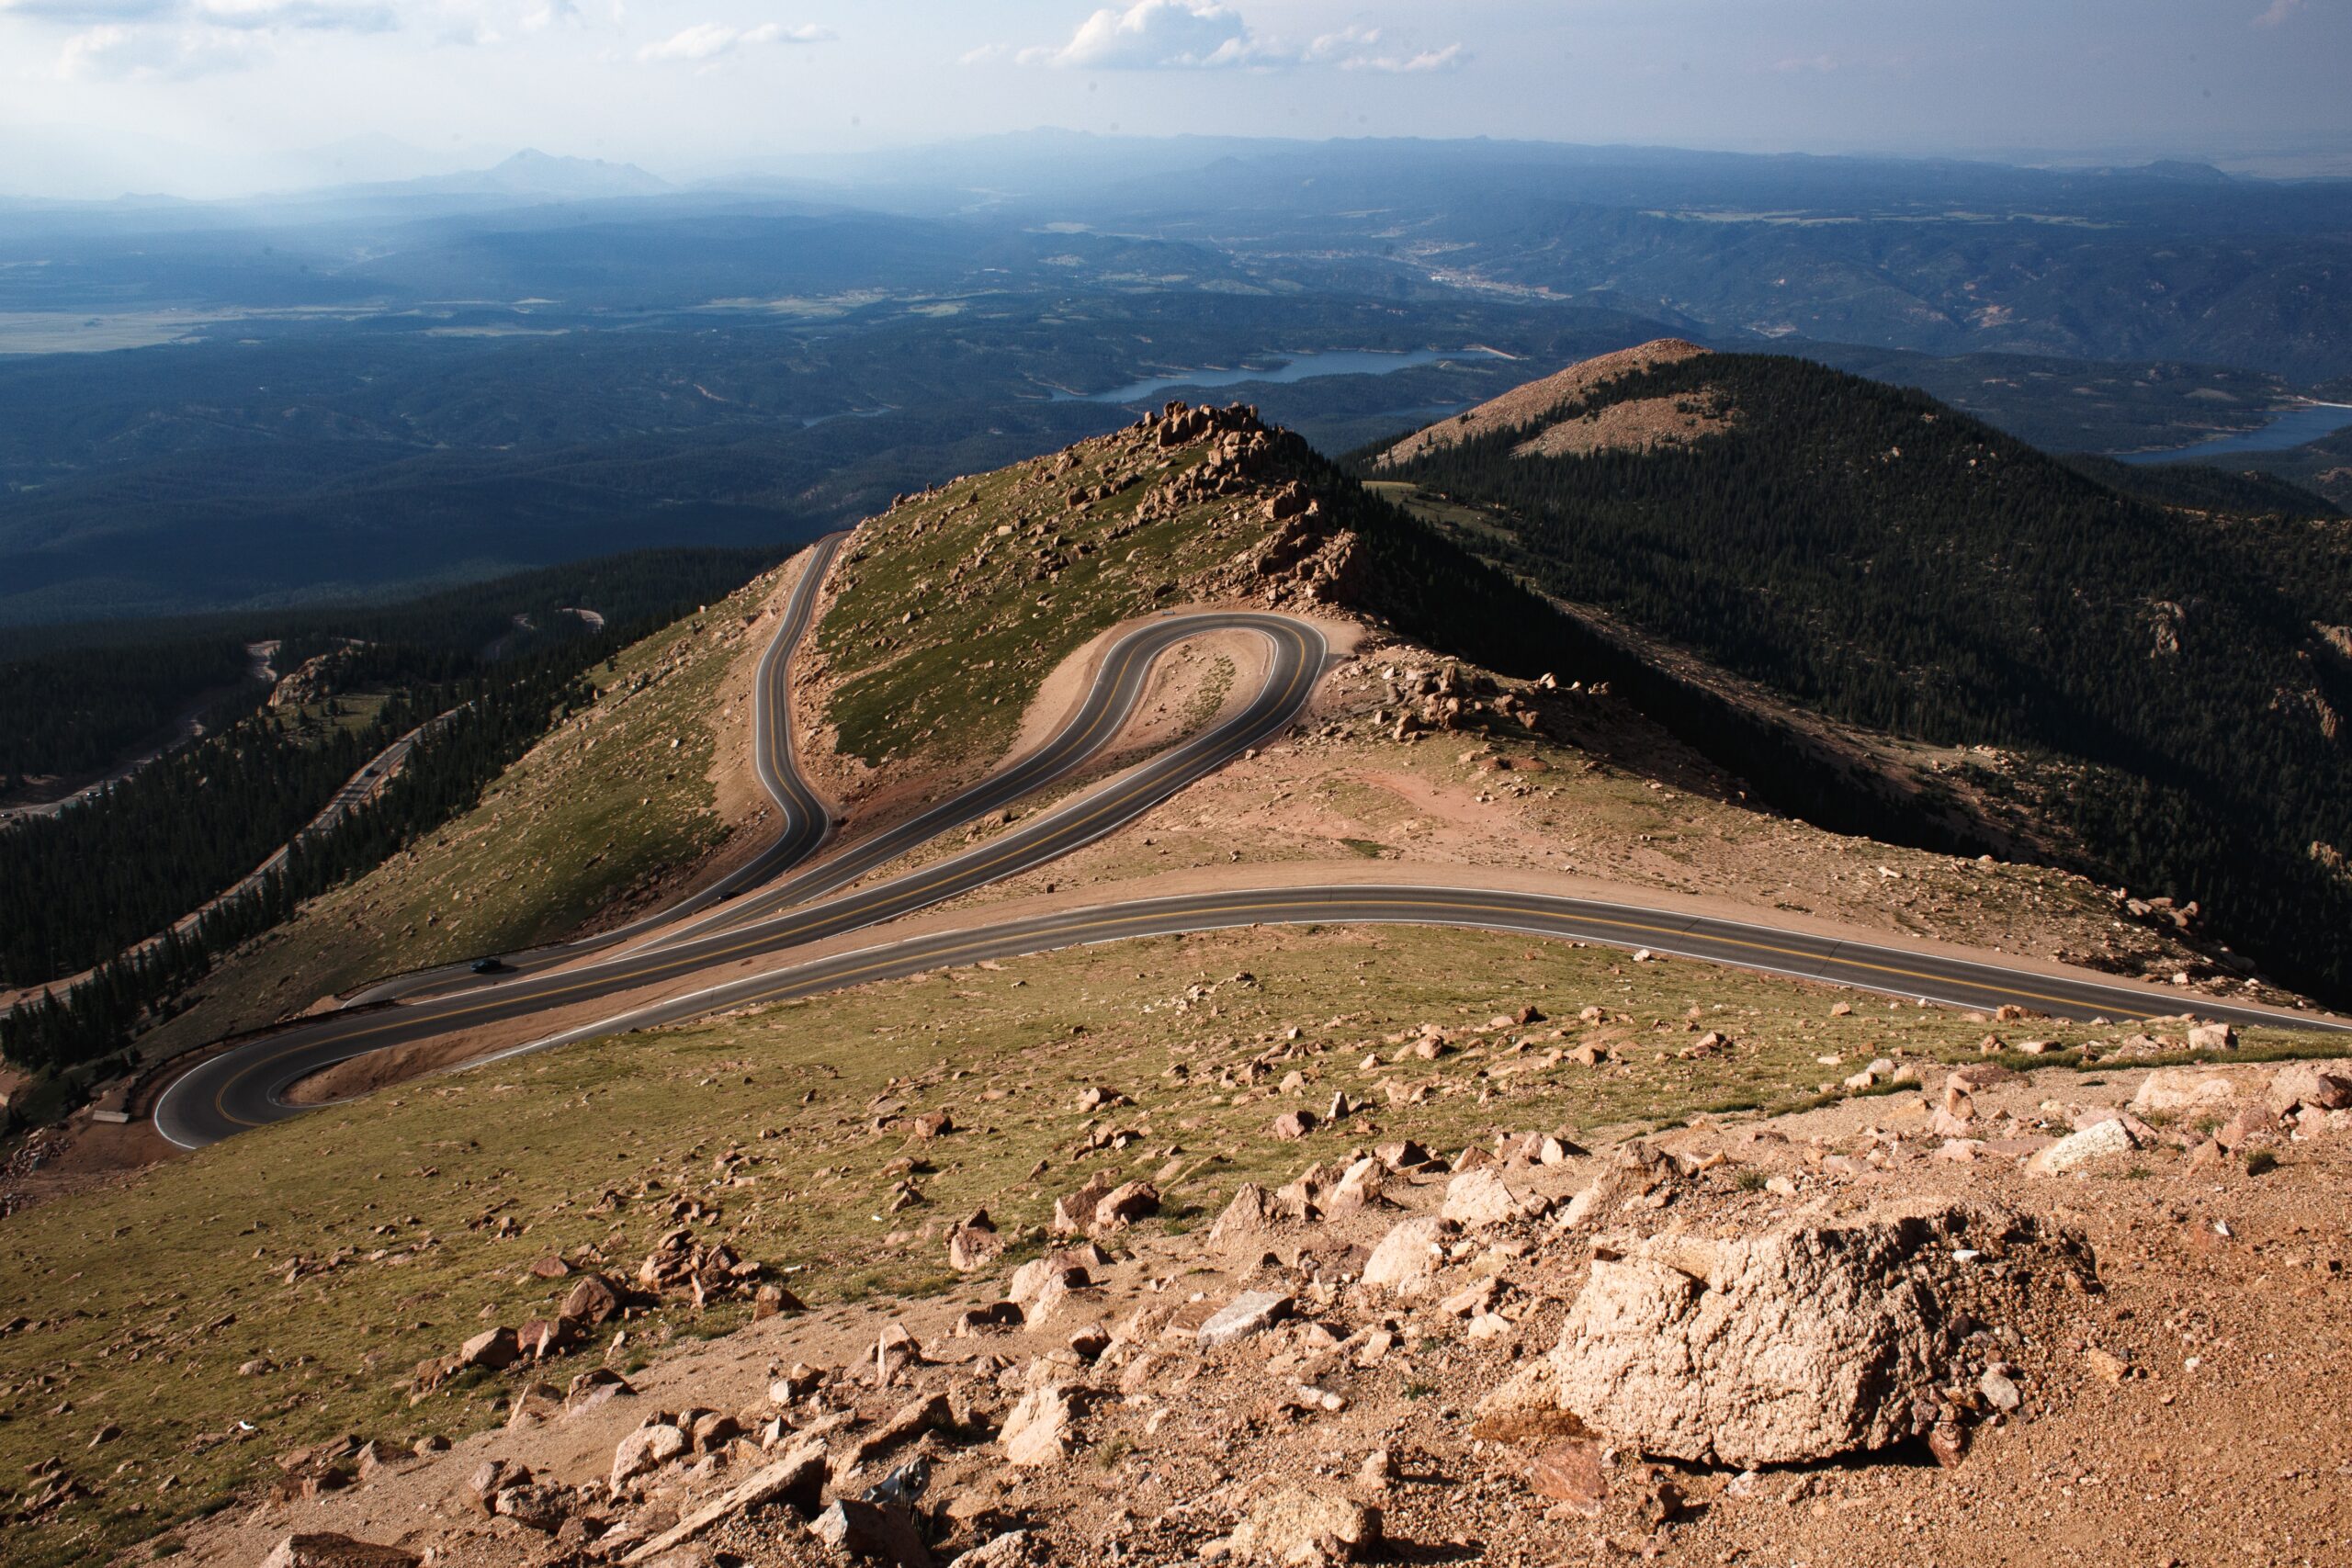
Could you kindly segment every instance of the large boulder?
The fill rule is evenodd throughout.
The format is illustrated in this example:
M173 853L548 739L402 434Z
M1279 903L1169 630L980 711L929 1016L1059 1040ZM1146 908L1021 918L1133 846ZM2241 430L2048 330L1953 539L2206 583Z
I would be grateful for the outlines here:
M1000 1429L999 1439L1012 1465L1028 1467L1051 1463L1068 1455L1073 1444L1076 1410L1073 1389L1056 1385L1035 1389L1017 1404Z
M652 1472L663 1464L685 1455L691 1450L691 1440L685 1430L667 1421L650 1423L629 1433L616 1445L608 1486L616 1494L633 1478Z
M1050 1224L1051 1233L1057 1237L1078 1236L1086 1233L1092 1224L1096 1208L1110 1190L1110 1183L1105 1176L1099 1172L1091 1175L1085 1184L1075 1191L1057 1200Z
M1254 1242L1279 1223L1281 1217L1261 1184L1244 1181L1209 1231L1208 1241L1214 1247Z
M967 1223L950 1233L947 1245L947 1255L950 1267L960 1273L975 1272L988 1267L1002 1253L1006 1244L990 1226Z
M810 1534L838 1553L856 1560L888 1564L894 1568L930 1568L933 1561L918 1530L901 1508L841 1497L810 1526Z
M1097 1202L1091 1217L1091 1227L1097 1231L1118 1230L1157 1213L1159 1208L1159 1196L1155 1186L1148 1180L1131 1180L1111 1190Z
M2326 1111L2352 1108L2352 1063L2332 1062L2293 1062L2283 1066L2272 1077L2267 1097L2269 1109L2281 1116L2303 1106Z
M593 1273L582 1277L567 1295L560 1313L560 1316L591 1327L598 1326L619 1314L624 1304L619 1289L605 1276Z
M1242 1293L1208 1318L1196 1332L1196 1345L1203 1349L1210 1349L1266 1331L1293 1312L1294 1299L1279 1292L1260 1291Z
M1528 1201L1510 1188L1497 1169L1482 1166L1452 1178L1442 1210L1444 1218L1471 1228L1482 1228L1522 1218L1530 1207Z
M1381 1512L1325 1491L1288 1487L1272 1493L1256 1504L1232 1537L1233 1552L1245 1561L1300 1565L1352 1560L1377 1545L1382 1536Z
M462 1365L499 1371L512 1365L524 1355L514 1329L502 1326L484 1331L465 1342L458 1354Z
M1459 1224L1440 1215L1421 1215L1401 1221L1392 1228L1373 1251L1363 1271L1364 1284L1403 1290L1416 1287L1435 1271L1444 1255L1446 1244L1459 1233Z
M2035 1154L2028 1163L2029 1173L2046 1176L2062 1175L2079 1170L2101 1159L2131 1152L2140 1145L2128 1125L2120 1119L2098 1122L2072 1134Z
M2160 1068L2151 1072L2131 1100L2131 1110L2144 1116L2154 1113L2175 1114L2228 1108L2235 1101L2238 1091L2230 1077L2210 1071L2193 1068Z
M1789 1222L1759 1233L1711 1241L1684 1235L1630 1245L1619 1256L1601 1251L1566 1321L1544 1381L1557 1404L1625 1446L1661 1457L1740 1466L1809 1462L1917 1437L1932 1424L1932 1391L1952 1373L1962 1312L1975 1301L1974 1253L2036 1244L2033 1223L2005 1212L1928 1202L1876 1210L1848 1218Z

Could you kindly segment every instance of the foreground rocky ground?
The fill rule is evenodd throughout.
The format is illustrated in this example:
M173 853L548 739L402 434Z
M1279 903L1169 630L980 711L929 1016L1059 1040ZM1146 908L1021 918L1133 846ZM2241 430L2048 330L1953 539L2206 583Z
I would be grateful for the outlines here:
M732 1563L1454 1562L2334 1563L2352 1558L2352 1507L2343 1485L2352 1419L2337 1392L2347 1328L2346 1201L2352 1196L2352 1068L2300 1063L2077 1072L1893 1067L1887 1090L1770 1122L1709 1125L1591 1151L1536 1127L1437 1152L1392 1135L1316 1163L1276 1191L1245 1182L1211 1224L1158 1219L1154 1181L1095 1176L1056 1203L1052 1235L1013 1234L969 1213L934 1228L946 1274L939 1292L798 1310L786 1281L766 1284L757 1322L622 1376L638 1292L736 1290L732 1261L686 1222L648 1259L548 1258L547 1275L576 1276L560 1319L523 1327L522 1346L577 1334L585 1348L541 1367L497 1324L459 1353L507 1385L508 1425L447 1449L373 1432L285 1457L277 1492L175 1535L196 1562ZM457 1368L418 1367L417 1404ZM1120 1097L1104 1091L1094 1107L1115 1137Z

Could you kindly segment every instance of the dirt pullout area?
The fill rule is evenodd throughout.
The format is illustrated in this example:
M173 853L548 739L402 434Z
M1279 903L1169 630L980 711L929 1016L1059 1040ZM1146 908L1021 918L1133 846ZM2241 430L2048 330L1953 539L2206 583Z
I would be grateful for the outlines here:
M1709 353L1700 345L1678 339L1662 339L1581 362L1551 377L1532 381L1398 442L1379 458L1382 466L1398 466L1430 450L1499 431L1529 425L1581 399L1608 381Z
M1888 1093L1764 1122L1715 1122L1592 1150L1549 1128L1501 1125L1462 1150L1414 1144L1408 1106L1286 1111L1264 1135L1297 1144L1288 1185L1242 1183L1178 1214L1161 1213L1155 1181L1036 1178L1061 1195L1052 1234L999 1232L985 1215L941 1216L942 1290L802 1312L779 1290L774 1315L624 1374L594 1364L623 1362L635 1280L577 1287L591 1346L561 1389L520 1364L488 1374L512 1388L508 1423L445 1450L347 1438L288 1455L276 1496L183 1528L179 1561L243 1567L291 1535L329 1531L414 1552L441 1568L569 1562L831 1564L842 1540L878 1562L1054 1565L1384 1562L1955 1564L2338 1563L2352 1553L2352 1503L2335 1467L2352 1435L2337 1372L2352 1308L2343 1215L2352 1200L2352 1068L2310 1063L2019 1075L1988 1064L1896 1079ZM642 1272L710 1266L687 1224ZM1450 1048L1446 1031L1396 1044L1401 1064ZM927 1134L935 1144L970 1135L957 1104ZM1106 1097L1102 1126L1149 1117Z

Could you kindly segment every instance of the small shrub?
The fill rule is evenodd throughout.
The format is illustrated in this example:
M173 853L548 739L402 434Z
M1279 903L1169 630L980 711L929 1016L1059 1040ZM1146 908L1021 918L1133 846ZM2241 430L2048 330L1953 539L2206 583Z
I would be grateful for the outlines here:
M2279 1163L2277 1155L2269 1149L2250 1150L2245 1156L2245 1168L2249 1177L2259 1177L2276 1168Z

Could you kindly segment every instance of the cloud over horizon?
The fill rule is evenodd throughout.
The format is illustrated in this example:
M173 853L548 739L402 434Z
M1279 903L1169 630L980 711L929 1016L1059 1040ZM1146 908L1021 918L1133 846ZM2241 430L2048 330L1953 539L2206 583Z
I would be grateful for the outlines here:
M1318 36L1305 45L1292 46L1257 32L1237 9L1215 0L1135 0L1123 11L1110 6L1096 10L1082 22L1067 44L1023 49L1015 55L1020 63L1096 70L1174 71L1247 68L1265 70L1307 66L1400 73L1452 69L1467 59L1462 44L1408 51L1383 48L1383 29L1351 28ZM966 64L996 57L1002 51L988 47L965 55Z
M803 45L834 41L837 36L830 29L811 25L791 26L772 22L742 29L724 23L704 22L683 29L664 39L646 44L637 51L637 59L647 62L712 63L744 48L780 44Z
M389 31L399 24L390 6L368 0L341 5L333 0L0 0L0 15L20 16L77 28L179 24L255 31L274 28L373 32Z

